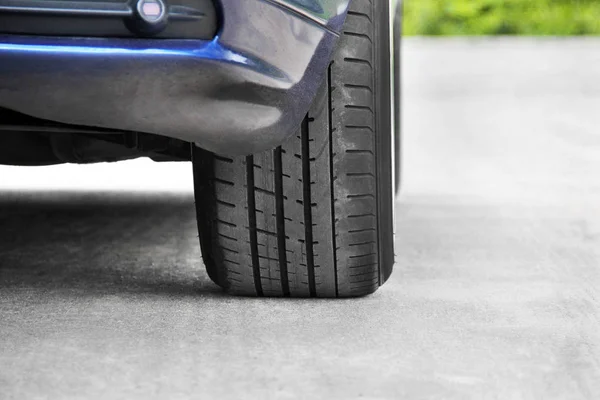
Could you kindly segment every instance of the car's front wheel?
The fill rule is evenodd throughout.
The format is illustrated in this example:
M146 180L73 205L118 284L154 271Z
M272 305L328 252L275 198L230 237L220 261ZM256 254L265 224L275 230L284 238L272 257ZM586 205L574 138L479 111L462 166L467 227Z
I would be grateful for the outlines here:
M258 296L323 297L354 297L372 293L388 278L393 264L393 205L392 148L390 82L389 1L353 0L325 81L297 133L276 149L244 157L223 157L194 148L194 168L197 214L203 258L211 279L232 294Z

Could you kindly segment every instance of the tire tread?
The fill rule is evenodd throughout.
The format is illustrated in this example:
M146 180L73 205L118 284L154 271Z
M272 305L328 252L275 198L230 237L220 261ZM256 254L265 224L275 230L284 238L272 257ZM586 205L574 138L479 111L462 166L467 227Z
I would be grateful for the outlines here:
M375 56L375 6L370 0L353 0L337 48L329 68L326 81L297 133L277 149L246 157L226 157L213 155L209 176L213 199L202 202L203 212L198 212L203 252L210 252L205 261L210 277L231 293L239 295L309 297L353 297L373 293L380 285L377 189L376 121Z

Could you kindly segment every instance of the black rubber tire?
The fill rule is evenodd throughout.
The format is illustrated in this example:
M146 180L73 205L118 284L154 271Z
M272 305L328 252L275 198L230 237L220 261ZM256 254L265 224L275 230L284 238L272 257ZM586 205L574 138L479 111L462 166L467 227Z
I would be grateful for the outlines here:
M212 280L232 294L255 296L326 297L355 297L373 293L390 275L393 264L393 199L390 81L389 3L382 0L353 0L325 81L299 131L277 149L245 157L227 157L215 155L194 147L194 168L197 214L204 263Z

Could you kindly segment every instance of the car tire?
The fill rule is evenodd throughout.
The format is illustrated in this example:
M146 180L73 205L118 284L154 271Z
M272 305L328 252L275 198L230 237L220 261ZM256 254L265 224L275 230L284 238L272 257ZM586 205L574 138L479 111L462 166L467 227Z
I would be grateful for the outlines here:
M200 242L205 266L211 279L231 294L251 296L316 297L356 297L373 293L390 275L394 261L393 240L393 159L391 85L390 76L389 1L353 0L324 83L297 133L276 149L248 156L232 157L213 154L194 146L193 154L196 203Z

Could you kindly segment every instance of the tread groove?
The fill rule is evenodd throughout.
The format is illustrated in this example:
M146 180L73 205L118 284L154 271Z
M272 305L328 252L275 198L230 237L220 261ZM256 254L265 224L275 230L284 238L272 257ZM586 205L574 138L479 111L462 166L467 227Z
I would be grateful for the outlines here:
M348 15L352 15L357 16L364 17L367 19L372 23L372 19L371 18L368 14L351 10L349 10L348 13Z
M217 203L225 206L231 208L236 208L236 205L219 199L216 199L216 201Z
M329 167L331 202L331 217L332 237L333 259L335 293L335 297L339 297L338 282L337 247L336 244L336 230L335 207L334 172L334 156L335 156L333 148L333 101L332 94L333 90L332 85L332 66L334 62L332 61L328 67L327 76L328 94L329 116L328 120L329 140Z
M371 111L369 112L373 113L373 109L369 106L368 106L348 104L344 106L347 109L366 110Z
M373 91L371 87L367 85L353 84L344 83L344 87L348 88L357 89L365 89L372 93Z
M227 185L228 186L234 186L234 183L230 181L225 180L217 178L212 178L214 182L215 182Z
M308 115L303 121L301 126L302 156L302 162L303 166L302 171L304 217L305 237L305 246L309 287L310 297L316 297L316 288L313 243L311 193L310 157L309 128Z
M350 129L366 129L372 132L374 132L373 128L371 126L367 125L345 125L345 128Z
M354 218L371 217L375 217L377 216L373 213L363 213L365 214L361 214L349 215L348 218Z
M222 220L218 218L217 217L216 222L217 222L224 225L229 226L234 228L238 226L237 225L233 223Z
M357 58L347 57L343 59L345 60L344 61L352 63L364 64L369 66L371 69L373 68L371 63L369 60Z
M347 173L346 176L351 177L371 177L375 178L375 176L373 173L367 172L369 173Z
M373 151L371 150L370 150L350 149L345 151L347 152L345 153L352 154L367 154L374 155Z
M353 243L349 244L349 247L352 247L365 245L372 244L376 244L377 242L373 240L369 241L361 242L357 243Z
M214 158L219 161L225 162L231 164L234 162L233 159L230 158L217 155L213 155Z
M274 174L276 198L276 214L277 234L278 258L280 270L281 286L284 297L290 297L289 280L288 275L286 243L285 220L285 212L284 203L283 184L282 147L278 147L273 151L274 163Z
M256 214L256 210L254 184L254 157L251 155L246 157L247 190L248 214L250 243L253 274L255 288L257 296L263 297L262 285L260 277L260 267L258 255L257 225Z
M356 199L371 198L375 199L375 195L368 193L370 194L357 194L347 195L347 198L350 199Z
M377 282L378 286L382 284L382 257L383 251L382 247L385 241L380 235L382 230L381 221L381 196L375 200L376 212L378 216L376 220L377 226L378 250L376 255L377 259ZM376 112L373 113L375 123L374 127L379 133L383 128L382 120L379 116L381 110L380 107L385 107L387 106L381 103L381 97L374 98ZM389 90L389 82L384 82L386 77L380 77L378 80L374 74L371 78L372 80L372 84L376 91L381 92L386 91L382 86L387 86L387 90ZM377 177L375 180L376 193L382 193L381 188L381 183L382 175L379 170L380 166L376 164ZM382 49L377 46L373 46L373 56L376 61L381 58L380 53ZM381 149L382 136L374 135L374 148ZM374 11L374 5L370 4L373 11ZM379 33L382 33L380 26L379 29Z
M372 42L372 39L368 35L360 33L344 31L343 34L350 36L356 37L365 38L369 40L369 42Z

